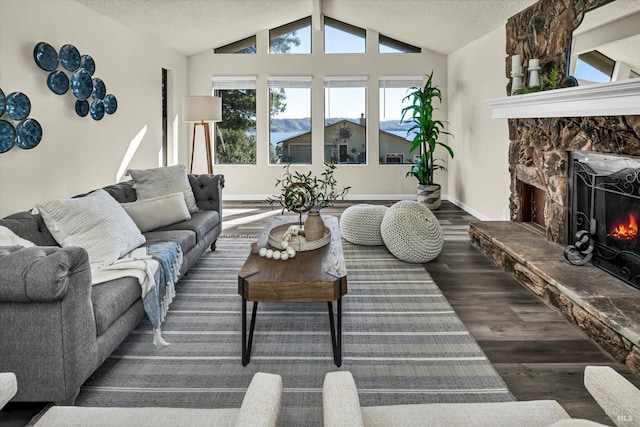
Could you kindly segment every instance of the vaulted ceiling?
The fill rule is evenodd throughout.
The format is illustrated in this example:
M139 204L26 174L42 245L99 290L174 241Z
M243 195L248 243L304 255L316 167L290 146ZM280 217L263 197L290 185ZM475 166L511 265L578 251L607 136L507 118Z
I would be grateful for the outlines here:
M392 38L444 54L448 54L498 28L504 26L508 18L538 1L536 0L134 0L75 0L78 2L186 55L191 55L247 37L259 31L276 27L308 16L322 14L362 28L374 30Z

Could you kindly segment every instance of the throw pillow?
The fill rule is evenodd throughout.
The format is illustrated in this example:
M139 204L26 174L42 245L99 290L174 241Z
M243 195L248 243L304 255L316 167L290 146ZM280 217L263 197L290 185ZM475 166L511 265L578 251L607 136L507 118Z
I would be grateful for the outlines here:
M104 190L100 189L83 197L51 201L36 205L47 227L54 238L62 247L77 246L84 248L88 253L92 269L107 266L111 264L123 255L145 243L145 238L133 221L117 201Z
M135 202L121 204L127 213L133 220L142 232L150 231L160 227L190 219L191 217L185 201L184 193L179 192L171 194L147 199L142 199Z
M133 188L135 189L138 199L147 199L159 196L180 192L184 193L185 201L190 212L194 212L198 211L196 200L189 182L185 167L182 165L174 165L176 166L162 167L144 170L128 169L127 174L131 176L134 182Z
M32 242L22 238L17 235L9 228L4 226L0 226L0 246L17 246L32 247L36 245Z

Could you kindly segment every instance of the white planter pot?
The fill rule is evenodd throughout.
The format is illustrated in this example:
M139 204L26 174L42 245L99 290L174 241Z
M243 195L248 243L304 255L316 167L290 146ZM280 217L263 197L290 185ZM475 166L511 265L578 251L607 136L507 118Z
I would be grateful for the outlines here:
M436 210L440 207L441 203L441 186L438 184L433 184L429 185L417 184L417 201L424 204L424 205L431 210Z

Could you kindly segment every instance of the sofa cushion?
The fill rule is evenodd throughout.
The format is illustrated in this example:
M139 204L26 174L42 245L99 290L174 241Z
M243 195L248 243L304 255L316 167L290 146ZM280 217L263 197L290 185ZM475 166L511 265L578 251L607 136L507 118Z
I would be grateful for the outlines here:
M184 165L175 165L173 166L142 170L130 169L126 173L131 176L134 182L133 186L136 191L137 199L146 199L178 192L184 193L186 203L190 212L198 212L198 208Z
M104 190L100 189L84 197L51 201L37 205L38 210L52 235L62 247L77 246L84 248L88 253L92 269L107 266L122 256L144 243L145 239L133 221L126 213L119 203Z
M193 213L191 219L186 221L159 228L155 231L184 230L190 230L196 232L196 241L199 242L206 234L220 223L219 215L217 211L202 211Z
M153 230L160 227L191 219L191 216L187 207L182 191L168 195L164 195L147 199L142 199L132 203L125 203L121 204L127 213L133 220L142 232Z
M153 231L144 233L146 240L147 240L146 245L163 242L172 241L178 243L182 250L183 254L185 254L193 248L196 244L196 232L189 230L181 230L159 231Z
M132 277L124 277L100 284L94 285L92 288L91 297L93 306L96 325L96 330L98 336L105 332L123 313L141 297L141 288L136 278Z

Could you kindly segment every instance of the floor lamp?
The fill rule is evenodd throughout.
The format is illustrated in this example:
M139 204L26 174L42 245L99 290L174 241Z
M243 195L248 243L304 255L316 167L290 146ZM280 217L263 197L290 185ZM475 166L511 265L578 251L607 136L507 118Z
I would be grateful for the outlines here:
M222 98L214 96L188 96L183 98L182 105L183 122L190 122L194 124L193 131L191 154L190 174L193 172L193 167L195 147L196 130L199 125L203 126L204 132L207 163L207 169L209 174L213 174L213 163L210 132L210 122L218 122L222 120Z

